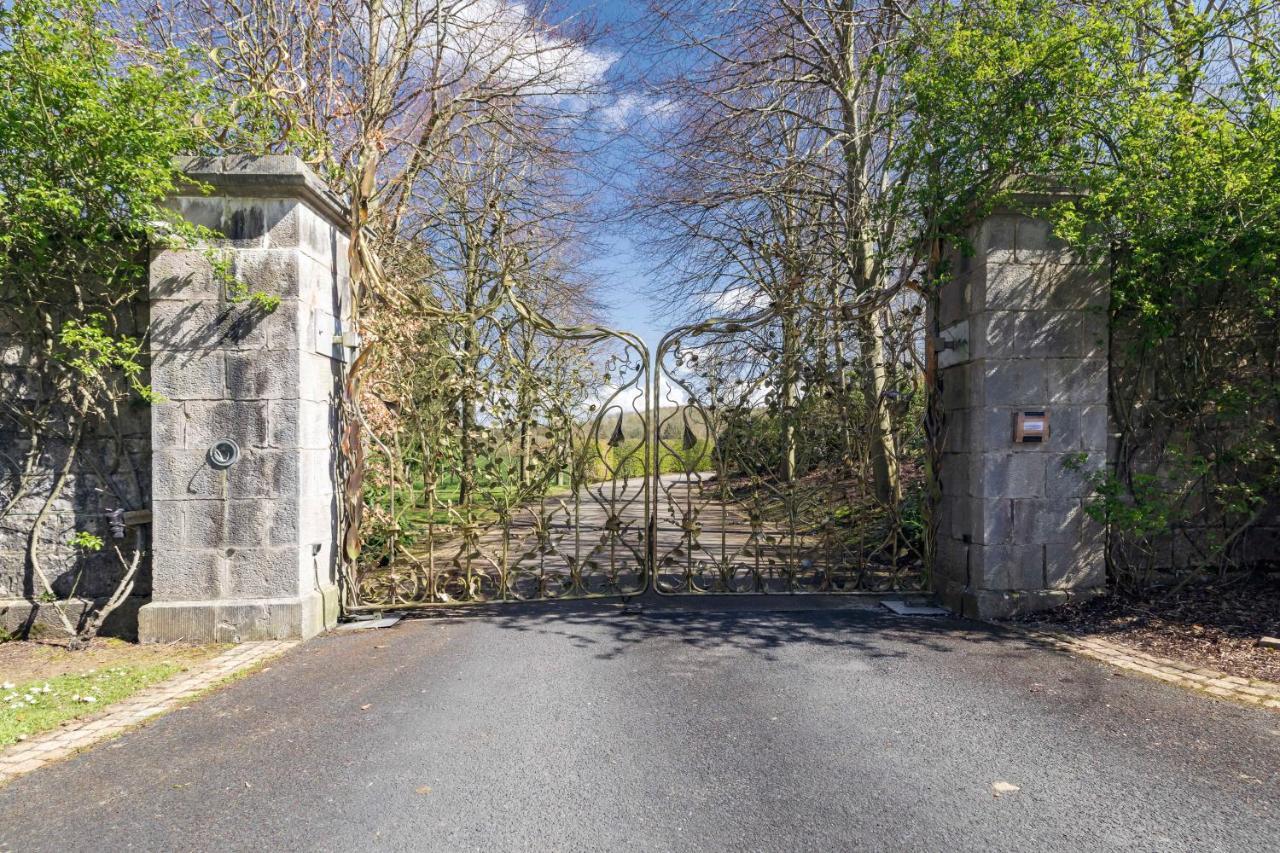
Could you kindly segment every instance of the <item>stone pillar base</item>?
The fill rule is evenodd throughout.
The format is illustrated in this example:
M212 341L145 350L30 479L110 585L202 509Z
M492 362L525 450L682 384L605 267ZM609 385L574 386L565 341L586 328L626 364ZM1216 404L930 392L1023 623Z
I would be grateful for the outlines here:
M138 636L141 643L156 643L182 641L205 642L237 642L296 639L307 639L336 624L339 606L338 588L334 586L297 598L202 601L165 601L148 603L138 612Z
M1053 609L1074 601L1087 601L1106 592L1103 586L1067 590L1053 589L1006 591L976 590L968 587L948 585L939 589L936 594L941 604L953 612L966 618L983 619L1005 619Z

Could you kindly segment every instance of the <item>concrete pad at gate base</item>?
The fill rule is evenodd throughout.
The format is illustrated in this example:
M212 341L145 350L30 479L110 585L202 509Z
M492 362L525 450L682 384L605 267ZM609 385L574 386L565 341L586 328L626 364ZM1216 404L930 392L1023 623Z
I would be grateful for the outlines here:
M944 616L950 614L947 609L934 606L928 604L894 599L890 599L881 602L884 607L899 616Z
M336 630L340 632L347 633L354 631L384 629L393 627L400 623L403 617L395 615L372 619L358 619L354 621L350 621L338 626Z

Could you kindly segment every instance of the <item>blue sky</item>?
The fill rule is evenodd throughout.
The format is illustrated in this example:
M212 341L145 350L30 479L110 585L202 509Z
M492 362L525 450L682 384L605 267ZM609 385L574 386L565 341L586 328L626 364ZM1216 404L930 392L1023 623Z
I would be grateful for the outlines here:
M653 278L636 244L641 237L625 223L613 223L595 234L604 248L592 268L605 279L599 293L609 307L604 320L608 325L639 334L652 350L671 325L678 325L678 318L656 318L650 296ZM604 32L601 41L593 47L616 57L608 78L617 85L620 93L633 86L641 74L644 57L628 51L625 41L626 31L645 11L644 0L562 0L557 10L568 16L586 16L597 21ZM624 180L636 177L626 169L628 147L623 143L608 155Z
M643 261L635 256L635 249L627 233L610 234L606 256L595 264L608 281L603 294L610 306L604 322L612 327L636 333L643 339L652 351L670 326L679 322L670 318L655 318L650 299L650 274ZM619 232L623 229L612 229Z

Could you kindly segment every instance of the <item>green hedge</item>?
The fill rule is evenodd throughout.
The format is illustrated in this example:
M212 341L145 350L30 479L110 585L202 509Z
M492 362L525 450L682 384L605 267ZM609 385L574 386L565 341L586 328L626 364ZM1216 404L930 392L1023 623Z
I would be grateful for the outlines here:
M640 440L631 440L613 448L597 447L588 464L589 479L596 481L608 479L612 476L633 478L642 476L646 473L645 448ZM713 470L713 444L710 440L700 439L688 451L679 446L673 449L663 444L659 444L659 473L680 473Z

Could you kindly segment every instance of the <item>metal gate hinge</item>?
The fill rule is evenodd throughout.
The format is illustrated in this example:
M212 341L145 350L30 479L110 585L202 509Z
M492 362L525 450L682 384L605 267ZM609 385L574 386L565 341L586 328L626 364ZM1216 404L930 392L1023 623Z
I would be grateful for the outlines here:
M335 334L333 337L333 344L354 349L358 349L362 342L361 335L357 332L348 331Z

